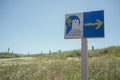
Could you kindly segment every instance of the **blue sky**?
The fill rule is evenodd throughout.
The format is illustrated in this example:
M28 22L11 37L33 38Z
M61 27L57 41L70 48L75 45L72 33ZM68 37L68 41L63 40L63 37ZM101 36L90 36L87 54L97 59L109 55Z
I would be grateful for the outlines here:
M64 32L65 18L65 14L72 13L79 13L93 11L100 10L104 10L105 32L105 38L94 38L88 39L88 48L91 49L92 44L96 48L102 48L110 46L120 46L120 20L120 1L118 0L104 0L106 1L98 0L0 0L0 52L8 51L6 50L11 47L11 51L13 51L16 53L29 53L27 52L34 53L39 53L41 52L46 53L50 51L48 50L55 51L60 50L64 51L66 50L81 49L81 40L79 39L64 40Z

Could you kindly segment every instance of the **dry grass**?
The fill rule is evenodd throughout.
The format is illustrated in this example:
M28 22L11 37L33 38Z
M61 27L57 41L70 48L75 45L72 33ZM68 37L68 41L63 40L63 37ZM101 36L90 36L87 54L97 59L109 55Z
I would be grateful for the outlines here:
M81 73L80 68L80 63L79 59L75 58L57 59L47 58L49 57L44 58L36 57L32 58L25 57L23 58L18 58L4 59L0 59L0 80L79 80L80 78ZM120 75L119 77L120 71L120 59L115 57L92 57L94 58L89 58L89 66L88 64L89 72L89 80L120 80Z
M77 53L80 51L71 51L67 52L64 52L48 54L43 54L29 55L29 57L10 58L0 58L0 80L80 80L81 76L81 69L80 71L81 66L79 58L81 56ZM88 76L88 80L120 80L120 56L120 47L109 47L111 48L102 49L91 51L89 52L88 65L88 71L89 69Z

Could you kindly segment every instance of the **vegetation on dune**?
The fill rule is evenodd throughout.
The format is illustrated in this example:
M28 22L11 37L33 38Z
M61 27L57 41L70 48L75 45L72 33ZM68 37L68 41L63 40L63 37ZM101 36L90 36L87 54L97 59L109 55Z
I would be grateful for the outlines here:
M80 80L81 76L81 69L80 71L81 66L80 59L79 59L81 55L80 52L82 51L78 50L72 50L74 51L56 52L48 54L41 54L23 55L18 57L20 58L8 58L8 56L5 60L5 57L0 58L0 80ZM120 47L118 46L113 46L111 47L110 47L102 49L89 50L88 53L88 79L91 80L120 80L120 75L119 77L120 71ZM8 53L0 53L0 56L3 55L5 56ZM9 55L11 55L10 53Z
M67 51L61 52L61 51L45 54L31 54L27 55L29 54L25 55L22 55L13 53L1 52L0 54L0 58L9 58L20 57L24 57L22 56L27 57L45 57L60 58L75 57L80 57L81 55L81 50L70 50L72 51ZM113 46L111 47L101 49L89 50L88 51L88 57L98 57L106 55L117 56L115 57L120 57L120 46Z

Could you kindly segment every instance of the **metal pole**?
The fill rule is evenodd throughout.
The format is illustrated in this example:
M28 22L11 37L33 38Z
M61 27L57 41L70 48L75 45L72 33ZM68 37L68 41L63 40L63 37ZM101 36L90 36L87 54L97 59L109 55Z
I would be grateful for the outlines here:
M86 59L88 59L87 46L87 38L82 38L82 43L81 47L82 45L81 56L81 80L88 80L88 60Z

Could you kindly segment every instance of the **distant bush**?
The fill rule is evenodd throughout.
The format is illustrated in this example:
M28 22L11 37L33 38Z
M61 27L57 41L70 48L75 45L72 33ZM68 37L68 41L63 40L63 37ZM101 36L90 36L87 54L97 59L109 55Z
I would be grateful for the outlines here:
M120 46L114 46L106 48L108 50L108 54L111 55L113 55L117 57L120 57Z
M11 58L20 57L20 55L18 54L9 53L5 52L1 52L3 53L0 53L0 58Z
M111 46L113 47L103 48L104 49L99 49L88 51L88 56L91 57L98 57L106 55L110 55L118 57L120 57L120 47L118 46Z
M80 50L74 50L70 52L71 53L66 56L68 57L80 57L81 55L81 54Z
M99 57L107 54L107 51L103 49L95 49L97 50L90 51L88 52L88 56L91 57Z

